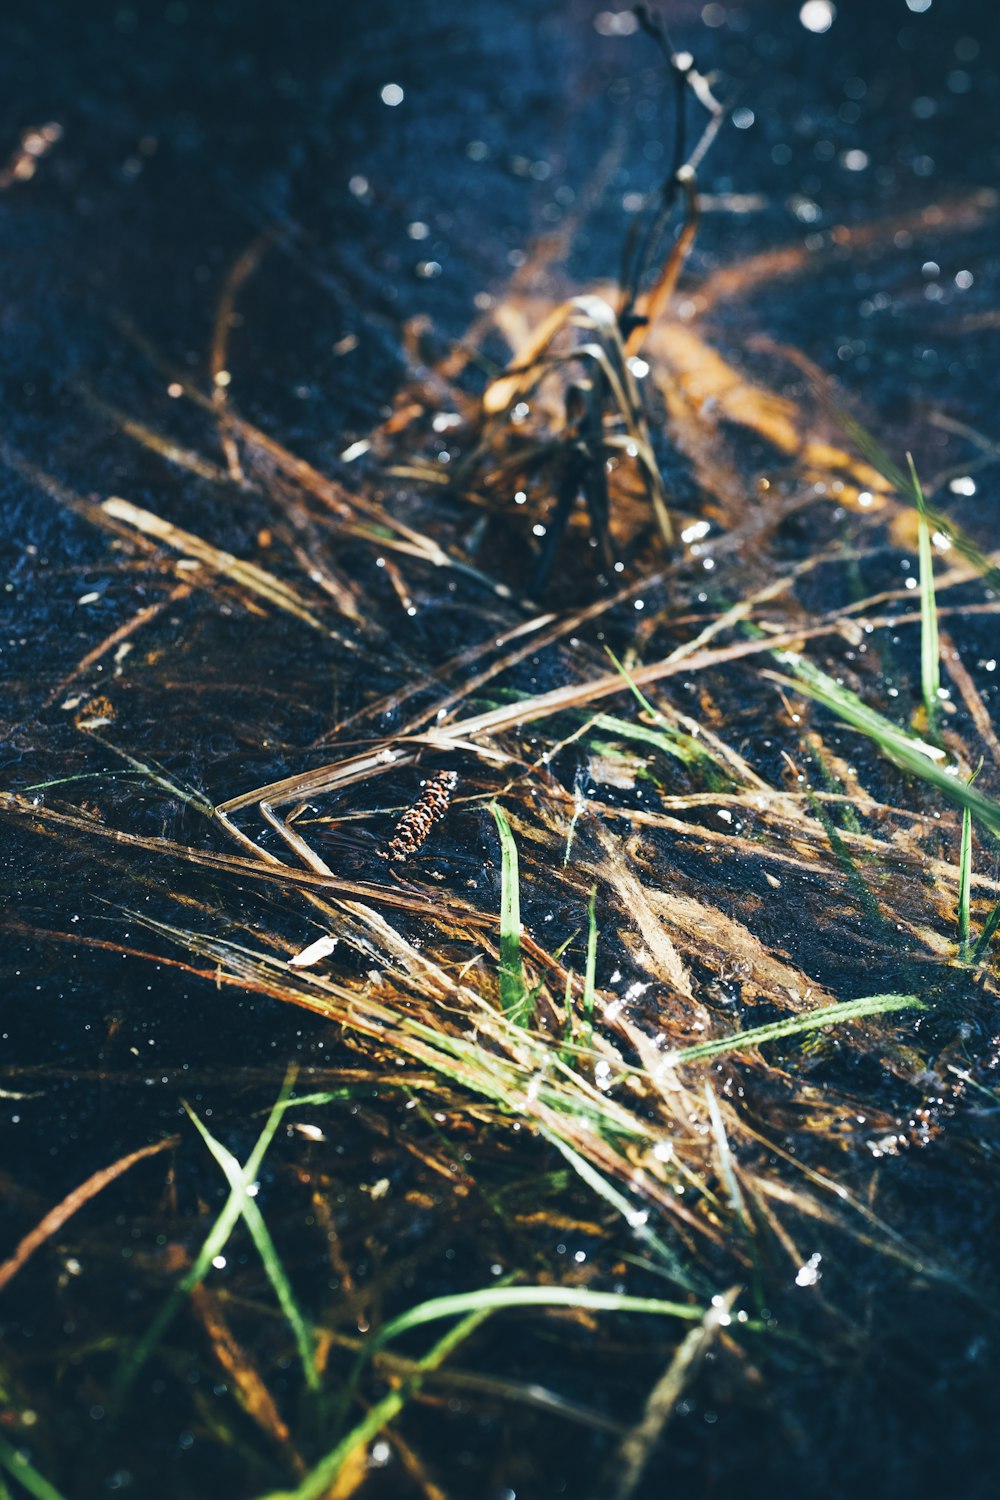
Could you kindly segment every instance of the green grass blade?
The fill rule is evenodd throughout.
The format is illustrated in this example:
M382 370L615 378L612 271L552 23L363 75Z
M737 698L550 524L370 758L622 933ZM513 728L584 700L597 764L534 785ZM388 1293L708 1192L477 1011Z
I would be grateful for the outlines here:
M670 1053L664 1053L664 1060L673 1064L687 1063L726 1053L748 1050L768 1042L859 1019L906 1009L925 1009L923 1002L916 995L884 994L838 1003L722 1038L718 1038Z
M845 433L872 466L882 474L902 498L916 505L917 499L910 477L893 462L871 433L833 402L827 401L828 409ZM930 508L926 513L931 525L949 539L959 554L972 564L991 587L1000 589L1000 570L992 562L948 517Z
M607 714L596 714L590 721L592 728L613 736L617 739L648 745L685 764L691 765L709 758L702 747L689 735L668 728L654 729L640 723L635 723ZM598 741L591 736L588 742L598 747ZM648 701L640 695L643 705ZM665 722L659 714L658 722Z
M962 818L962 828L959 870L959 888L957 922L959 951L964 955L968 945L970 929L971 882L971 851L972 817L970 809L964 808Z
M0 1435L0 1463L35 1500L64 1500L62 1494L33 1467L27 1457Z
M564 1141L550 1131L543 1130L542 1134L562 1155L585 1184L608 1203L622 1217L638 1239L652 1251L664 1271L679 1285L690 1291L698 1290L692 1278L682 1267L676 1255L664 1241L648 1226L648 1211L637 1207L595 1168Z
M921 669L922 691L929 725L932 730L940 709L940 654L933 570L933 552L929 520L923 493L912 456L906 453L913 493L918 511L918 547L921 618Z
M995 835L1000 835L1000 804L978 792L968 784L958 780L942 763L946 759L943 752L925 743L866 706L856 695L836 682L809 662L793 653L780 652L775 657L795 674L794 679L769 672L767 676L787 687L801 692L830 709L835 715L873 740L887 757L902 770L930 784L962 808L968 808L972 816Z
M500 957L499 977L501 1006L508 1019L519 1025L530 1025L531 1018L521 956L521 926L519 892L519 870L517 849L507 817L497 803L492 803L491 808L500 838L502 864L501 878Z
M321 1382L316 1367L313 1340L295 1300L287 1277L258 1205L248 1192L249 1187L239 1162L211 1133L190 1107L185 1103L186 1111L222 1170L234 1194L241 1193L240 1211L250 1233L282 1310L293 1331L306 1382L312 1390L318 1390Z
M597 715L594 721L597 726L611 729L627 738L652 744L665 753L687 764L694 764L700 761L710 762L714 759L704 746L694 736L670 722L660 710L647 698L624 665L609 648L605 647L606 653L641 709L660 727L657 731L641 725L633 725L606 715Z
M706 1307L654 1298L644 1298L621 1293L597 1292L580 1287L536 1286L507 1286L442 1296L427 1301L389 1321L365 1347L365 1354L369 1356L412 1329L440 1319L463 1316L472 1312L489 1312L517 1308L544 1308L564 1307L596 1312L637 1313L670 1317L697 1322L705 1315Z
M975 964L981 963L986 956L990 944L1000 924L1000 901L998 901L983 927L971 958Z
M222 1252L239 1220L246 1197L246 1188L256 1181L261 1165L284 1113L291 1104L290 1093L294 1080L294 1070L289 1070L279 1096L243 1169L240 1187L232 1190L192 1265L182 1278L147 1332L123 1363L113 1387L110 1405L115 1408L120 1405L141 1369L160 1341L190 1292L203 1281L212 1266L213 1259Z
M564 1000L564 1026L563 1043L559 1053L560 1059L566 1066L570 1065L573 1055L574 1030L573 995L573 974L567 973Z
M731 1205L745 1234L750 1238L752 1227L746 1204L736 1173L735 1164L717 1097L709 1082L705 1082L704 1093L717 1153L721 1178Z
M588 934L584 986L582 1001L582 1010L585 1029L585 1039L588 1040L592 1033L595 995L597 940L596 908L597 884L592 887L588 909Z
M972 853L972 812L967 806L963 811L959 867L959 884L957 921L959 953L962 958L967 958L970 930ZM971 776L968 785L972 785L981 770L983 762L982 757L976 770Z
M776 651L774 657L796 679L781 678L782 685L800 690L873 739L886 754L891 755L900 749L910 748L920 752L930 761L940 763L946 759L945 752L921 739L907 729L894 723L876 710L869 708L857 695L824 672L807 659L792 651Z
M260 1500L323 1500L330 1492L345 1463L359 1447L368 1445L398 1414L412 1394L418 1389L424 1375L437 1369L454 1349L469 1336L489 1314L490 1308L474 1310L454 1328L448 1331L418 1363L416 1371L402 1384L373 1406L365 1415L305 1477L293 1491L271 1492Z
M364 1093L366 1086L346 1087L290 1097L285 1104L283 1113L299 1107L318 1107L333 1103L338 1103L353 1099L359 1095Z

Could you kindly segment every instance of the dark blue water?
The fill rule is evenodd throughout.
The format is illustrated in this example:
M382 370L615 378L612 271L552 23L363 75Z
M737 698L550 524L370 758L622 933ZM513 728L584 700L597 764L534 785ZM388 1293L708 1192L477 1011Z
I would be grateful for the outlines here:
M618 132L628 144L545 287L555 294L616 274L628 197L655 184L671 151L663 78L648 42L595 3L508 0L397 4L38 4L0 15L0 158L31 128L58 121L62 134L29 177L0 190L0 358L7 465L0 470L3 786L18 789L76 774L108 823L183 841L197 836L196 818L170 796L137 796L119 761L73 729L65 698L113 686L117 739L219 797L298 767L309 746L344 717L465 645L483 596L426 615L413 639L350 655L196 599L165 611L117 678L110 657L65 691L58 687L88 649L156 596L140 566L53 495L58 484L86 498L120 494L244 556L255 548L263 515L129 440L107 412L113 406L222 462L201 414L166 393L178 376L205 387L215 307L228 267L262 231L274 241L242 296L230 346L240 411L323 470L351 478L338 455L388 413L404 377L404 325L423 315L432 352L463 336L486 297L501 295L539 233L558 232ZM754 199L749 212L707 212L681 293L695 296L717 270L812 239L810 268L716 302L707 325L730 359L752 371L754 335L793 345L837 380L894 450L911 443L925 473L977 454L929 419L942 413L997 438L996 307L1000 14L978 0L841 2L827 31L808 31L794 2L666 6L676 40L739 106L704 165L703 191ZM183 1126L186 1097L245 1153L291 1059L322 1078L346 1061L322 1022L120 950L162 950L112 906L162 905L162 869L73 842L61 847L5 824L1 1087L3 1253L90 1172ZM983 1286L983 1306L870 1266L856 1282L848 1252L836 1288L857 1331L857 1361L768 1353L767 1374L739 1386L711 1366L641 1494L713 1495L737 1485L778 1494L984 1497L996 1492L989 1382L995 1366L992 1157L956 1127L955 1156L924 1154L918 1170L888 1172L886 1217L917 1223ZM172 1283L165 1245L196 1246L204 1207L221 1204L219 1177L188 1128L169 1189L159 1161L138 1167L88 1208L2 1293L4 1427L69 1500L122 1491L149 1497L253 1496L289 1476L240 1416L212 1428L225 1391L198 1328L186 1324L137 1391L130 1420L109 1433L104 1408L116 1342L145 1327ZM366 1092L324 1124L337 1150L306 1159L294 1137L276 1142L266 1184L290 1273L316 1315L337 1291L311 1202L310 1169L329 1198L356 1282L376 1280L395 1247L407 1268L397 1299L488 1281L494 1255L522 1253L481 1202L407 1209L404 1193L434 1187L397 1145L410 1126L400 1107ZM586 1493L608 1437L495 1404L420 1409L411 1433L450 1495L476 1500ZM664 1359L651 1334L603 1349L604 1383L548 1334L525 1346L499 1332L476 1364L564 1391L623 1422L633 1420ZM996 480L986 474L974 496L942 496L986 548L995 541ZM476 1144L495 1187L559 1166L539 1152L512 1166L484 1131ZM259 923L258 895L191 878L190 899ZM251 1318L245 1334L291 1412L300 1391ZM452 874L482 870L489 823L467 821ZM562 659L552 654L515 681L522 692L555 685ZM370 1479L365 1496L421 1493L396 1467ZM398 1188L387 1206L360 1192L374 1165ZM261 1294L250 1249L242 1248L240 1291ZM833 231L865 229L890 226L841 251ZM993 650L989 620L968 625L978 652ZM937 221L896 229L931 204L946 205ZM367 578L372 559L360 549L343 563ZM90 946L43 936L79 926ZM978 205L963 228L948 204Z

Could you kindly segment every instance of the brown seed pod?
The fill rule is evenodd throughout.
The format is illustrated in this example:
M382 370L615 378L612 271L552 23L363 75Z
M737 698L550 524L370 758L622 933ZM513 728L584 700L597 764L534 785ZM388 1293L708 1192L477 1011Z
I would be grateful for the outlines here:
M451 794L457 782L457 774L452 771L442 771L423 781L418 799L401 817L394 830L383 857L400 864L418 852L426 840L434 824L445 816L449 807Z

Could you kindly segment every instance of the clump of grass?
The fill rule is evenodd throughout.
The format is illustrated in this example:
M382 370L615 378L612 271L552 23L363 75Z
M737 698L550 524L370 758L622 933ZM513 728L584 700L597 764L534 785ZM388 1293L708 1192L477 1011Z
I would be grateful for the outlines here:
M440 1369L451 1354L473 1333L489 1314L491 1307L475 1307L453 1328L440 1338L428 1352L417 1361L413 1373L394 1390L370 1406L364 1417L317 1463L293 1490L271 1491L259 1500L325 1500L346 1468L357 1455L365 1453L368 1447L400 1413L409 1399L419 1391L425 1377Z

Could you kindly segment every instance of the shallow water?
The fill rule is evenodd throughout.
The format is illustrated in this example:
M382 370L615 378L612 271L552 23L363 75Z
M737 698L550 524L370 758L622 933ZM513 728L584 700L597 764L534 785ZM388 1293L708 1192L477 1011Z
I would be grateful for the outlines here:
M430 365L508 292L539 239L581 219L526 292L552 301L617 273L627 196L652 186L670 149L662 76L648 42L592 4L303 7L54 5L4 21L4 149L49 120L63 132L31 176L0 191L3 251L5 788L95 811L106 825L187 844L202 838L192 807L145 782L73 718L99 693L112 703L106 739L218 800L326 760L353 715L386 698L364 734L391 732L438 698L444 664L530 613L470 578L409 566L410 616L368 542L348 539L332 561L309 533L274 535L275 506L193 475L122 431L121 413L222 464L209 419L167 388L184 379L207 391L212 328L226 271L262 231L273 237L241 292L229 349L232 398L243 416L342 483L383 493L378 467L409 442L343 461L409 390L414 338ZM672 1294L621 1257L638 1252L546 1144L517 1140L450 1097L443 1121L379 1085L389 1061L308 1012L212 982L213 965L152 936L121 909L243 941L306 940L291 901L206 869L169 880L161 858L74 836L42 837L4 819L3 1253L92 1172L177 1131L178 1149L133 1168L65 1224L2 1292L4 1431L65 1497L253 1495L294 1482L288 1451L240 1408L205 1319L181 1318L113 1427L107 1399L120 1348L149 1325L225 1197L221 1176L182 1112L185 1099L243 1160L292 1061L312 1090L351 1081L353 1097L280 1132L261 1178L261 1200L295 1291L311 1316L355 1337L426 1296L491 1284L495 1266L570 1279L596 1257L628 1289ZM849 896L804 873L778 896L758 867L670 830L644 834L650 884L701 893L837 995L929 988L937 999L917 1041L974 1079L964 1098L938 1096L836 1044L741 1079L785 1146L847 1187L917 1248L927 1276L816 1226L824 1279L770 1289L780 1337L733 1360L710 1353L636 1494L711 1494L733 1483L818 1494L992 1495L996 1481L988 1409L995 1368L994 999L868 926ZM974 472L977 442L940 425L941 414L995 438L997 21L973 3L900 4L840 5L828 32L809 33L792 4L667 7L676 37L744 111L712 147L700 183L710 200L678 297L694 327L746 375L804 400L802 373L759 339L793 347L831 376L894 455L911 446L922 474ZM618 1430L635 1421L668 1356L656 1327L494 1320L462 1368L547 1388L590 1409L590 1422L574 1423L496 1390L440 1386L399 1427L427 1472L396 1449L372 1449L365 1496L443 1493L472 1500L591 1493ZM290 579L292 544L360 585L377 609L326 638L277 612L254 615L239 592L180 595L129 643L73 676L81 657L166 589L150 563L68 506L57 485L89 500L116 494ZM697 621L827 544L844 556L796 587L799 620L836 606L849 573L853 523L834 504L725 554L707 592L690 557L644 592L647 660L693 634ZM310 1462L326 1449L249 1241L236 1239L212 1286ZM518 588L531 535L520 518L492 515L481 538L454 496L385 480L391 512ZM549 689L627 649L641 621L630 598L483 688L476 707ZM418 875L492 913L501 898L494 825L484 804L459 799ZM581 833L576 885L549 879L550 848L522 844L524 925L550 951L580 929L599 845ZM785 773L767 704L723 674L710 703L681 681L674 698L711 721L776 786ZM349 878L379 880L379 816L315 829L314 847ZM741 971L705 967L698 999L735 1025L774 1018ZM947 623L989 709L994 707L995 617L958 610ZM970 494L943 483L934 501L986 551L993 547L995 475L985 468ZM568 545L547 602L564 611L605 597L582 533ZM860 679L910 698L920 689L915 629L902 627ZM418 792L415 770L317 807L328 818L405 806ZM684 514L730 513L659 433L661 463ZM896 773L834 724L825 741L887 803L899 792ZM887 537L857 563L856 598L899 585L906 551ZM600 793L619 808L697 787L696 774L678 769ZM783 464L758 433L731 439L747 488ZM644 974L640 955L603 945L597 984L625 989ZM571 747L552 763L556 785L600 784L592 762ZM747 278L757 255L802 245L805 271ZM907 915L926 926L936 912L934 882L913 880ZM868 1112L911 1144L873 1156ZM629 553L625 583L660 563L648 538ZM952 827L925 830L923 853L953 859ZM878 874L887 892L913 878L907 853ZM845 1102L834 1148L824 1097ZM896 1017L885 1043L908 1047L915 1035ZM657 991L633 1008L655 1030ZM983 844L976 873L995 876L995 852ZM710 1278L727 1265L720 1249L705 1253ZM419 941L424 919L409 914L399 926ZM983 602L971 584L948 605Z

